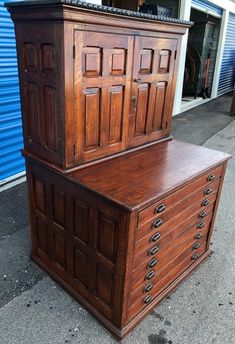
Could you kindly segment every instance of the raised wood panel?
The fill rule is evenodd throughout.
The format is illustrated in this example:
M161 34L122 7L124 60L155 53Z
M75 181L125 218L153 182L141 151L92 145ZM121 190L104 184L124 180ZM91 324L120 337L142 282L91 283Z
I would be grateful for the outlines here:
M103 214L100 214L98 220L97 246L98 250L104 257L105 257L113 262L117 261L116 260L117 250L117 227L116 223L113 219L109 218Z
M159 67L158 72L161 73L168 73L169 71L170 63L171 51L169 50L164 49L160 51Z
M55 47L51 44L42 44L41 48L42 54L42 69L45 73L50 72L55 72L55 55L56 55L55 51Z
M114 75L124 75L126 71L126 49L120 49L116 48L110 50L111 56L111 74Z
M38 68L38 52L35 44L31 43L25 43L23 47L24 51L23 53L24 57L24 67L25 71L30 72L37 72Z
M34 177L34 193L35 203L36 209L45 214L46 214L46 188L45 183L38 179L35 179Z
M39 98L39 94L38 87L36 84L32 83L27 83L26 86L26 94L27 110L26 108L27 114L27 120L28 134L28 138L29 142L34 142L32 143L40 144L41 139L42 139L40 135L40 126L41 128L40 119Z
M50 241L50 235L49 235L51 230L48 227L47 223L44 222L41 218L37 217L36 218L36 233L37 243L37 247L47 255L49 255Z
M164 82L159 81L156 85L156 89L155 106L153 116L153 122L152 127L153 131L162 129L162 125L164 112L165 99L166 95L167 82L162 81Z
M61 234L60 236L60 231L54 230L54 240L53 244L54 250L54 259L56 263L60 265L60 267L66 269L66 243L64 238Z
M140 66L139 73L142 74L148 74L152 72L152 68L153 58L154 50L152 49L144 49L140 51Z
M52 188L52 202L53 218L55 222L56 222L63 227L65 226L65 205L66 207L65 198L65 192L64 192L56 187L54 185Z
M111 272L106 269L102 266L98 264L97 263L96 272L96 292L98 297L104 302L109 305L113 304L112 303L113 283L113 276Z
M108 141L109 143L113 143L121 141L122 137L122 132L123 114L124 90L123 86L113 86L109 89L110 95L110 101L109 122L109 134Z
M79 200L75 200L74 205L74 210L73 215L74 213L73 232L75 237L76 237L80 240L86 243L88 242L88 228L89 222L88 224L89 218L89 209L88 205Z
M75 246L73 255L74 261L73 259L74 273L74 277L81 283L85 286L87 287L88 286L87 271L87 255L83 252L77 247L76 248Z
M135 135L137 135L144 134L146 131L146 127L148 111L149 97L149 84L147 83L140 83L142 84L138 84L138 88L137 99L138 99L137 104L136 114L135 129Z
M46 144L48 148L54 151L58 150L57 149L58 142L57 123L57 110L56 99L57 97L55 88L48 86L44 86L44 122L45 130Z
M83 70L83 75L87 77L96 77L100 75L101 73L102 52L102 49L98 47L85 47L87 48L83 48L83 58L82 56L83 64L82 66Z
M90 149L95 148L99 146L100 124L100 89L98 88L91 88L84 90L85 100L85 149Z

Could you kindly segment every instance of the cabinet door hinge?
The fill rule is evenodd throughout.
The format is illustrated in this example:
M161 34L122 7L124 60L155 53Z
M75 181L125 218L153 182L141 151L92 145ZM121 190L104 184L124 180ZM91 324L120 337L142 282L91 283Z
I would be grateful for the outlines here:
M73 59L75 59L76 51L76 47L77 46L73 45Z
M177 50L175 50L174 57L175 61L176 60L177 54Z

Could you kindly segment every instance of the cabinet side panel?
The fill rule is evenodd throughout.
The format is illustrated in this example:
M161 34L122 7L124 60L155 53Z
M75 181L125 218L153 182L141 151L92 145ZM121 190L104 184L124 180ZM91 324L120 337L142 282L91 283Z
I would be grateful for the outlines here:
M62 73L63 75L62 50L63 24L40 21L34 22L27 21L15 23L17 46L17 52L20 86L24 142L26 150L50 162L63 165L64 153L62 144L64 133L64 119L62 118L64 103Z
M32 219L31 230L34 241L33 255L46 264L78 293L88 302L116 326L121 326L124 283L124 274L126 262L126 242L128 237L127 222L128 214L115 206L72 183L65 177L57 174L38 164L32 159L27 159L27 172L30 181L29 190L32 195L30 202L31 215Z

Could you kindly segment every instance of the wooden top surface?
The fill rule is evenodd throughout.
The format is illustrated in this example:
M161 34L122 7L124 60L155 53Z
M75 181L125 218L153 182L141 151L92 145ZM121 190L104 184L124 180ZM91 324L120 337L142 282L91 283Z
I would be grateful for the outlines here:
M181 142L180 141L170 140L141 149L92 166L69 173L68 177L79 184L81 184L130 210L137 209L146 206L154 201L166 196L172 190L189 182L214 166L230 158L230 155L203 147Z

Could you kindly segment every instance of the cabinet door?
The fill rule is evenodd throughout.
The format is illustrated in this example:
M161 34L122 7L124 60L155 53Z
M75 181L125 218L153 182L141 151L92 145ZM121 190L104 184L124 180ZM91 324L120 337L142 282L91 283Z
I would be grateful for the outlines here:
M133 37L122 35L101 33L97 32L75 31L75 68L74 72L75 110L76 124L74 130L76 131L77 143L75 149L76 160L82 162L92 160L125 149L128 127L128 120L130 96L131 71L133 50Z
M132 146L159 139L167 135L169 131L169 119L172 114L173 101L174 95L172 91L174 90L174 78L173 80L176 52L177 40L168 38L136 37L135 42L133 66L133 78L131 94L130 115L130 124L129 128L130 144Z

